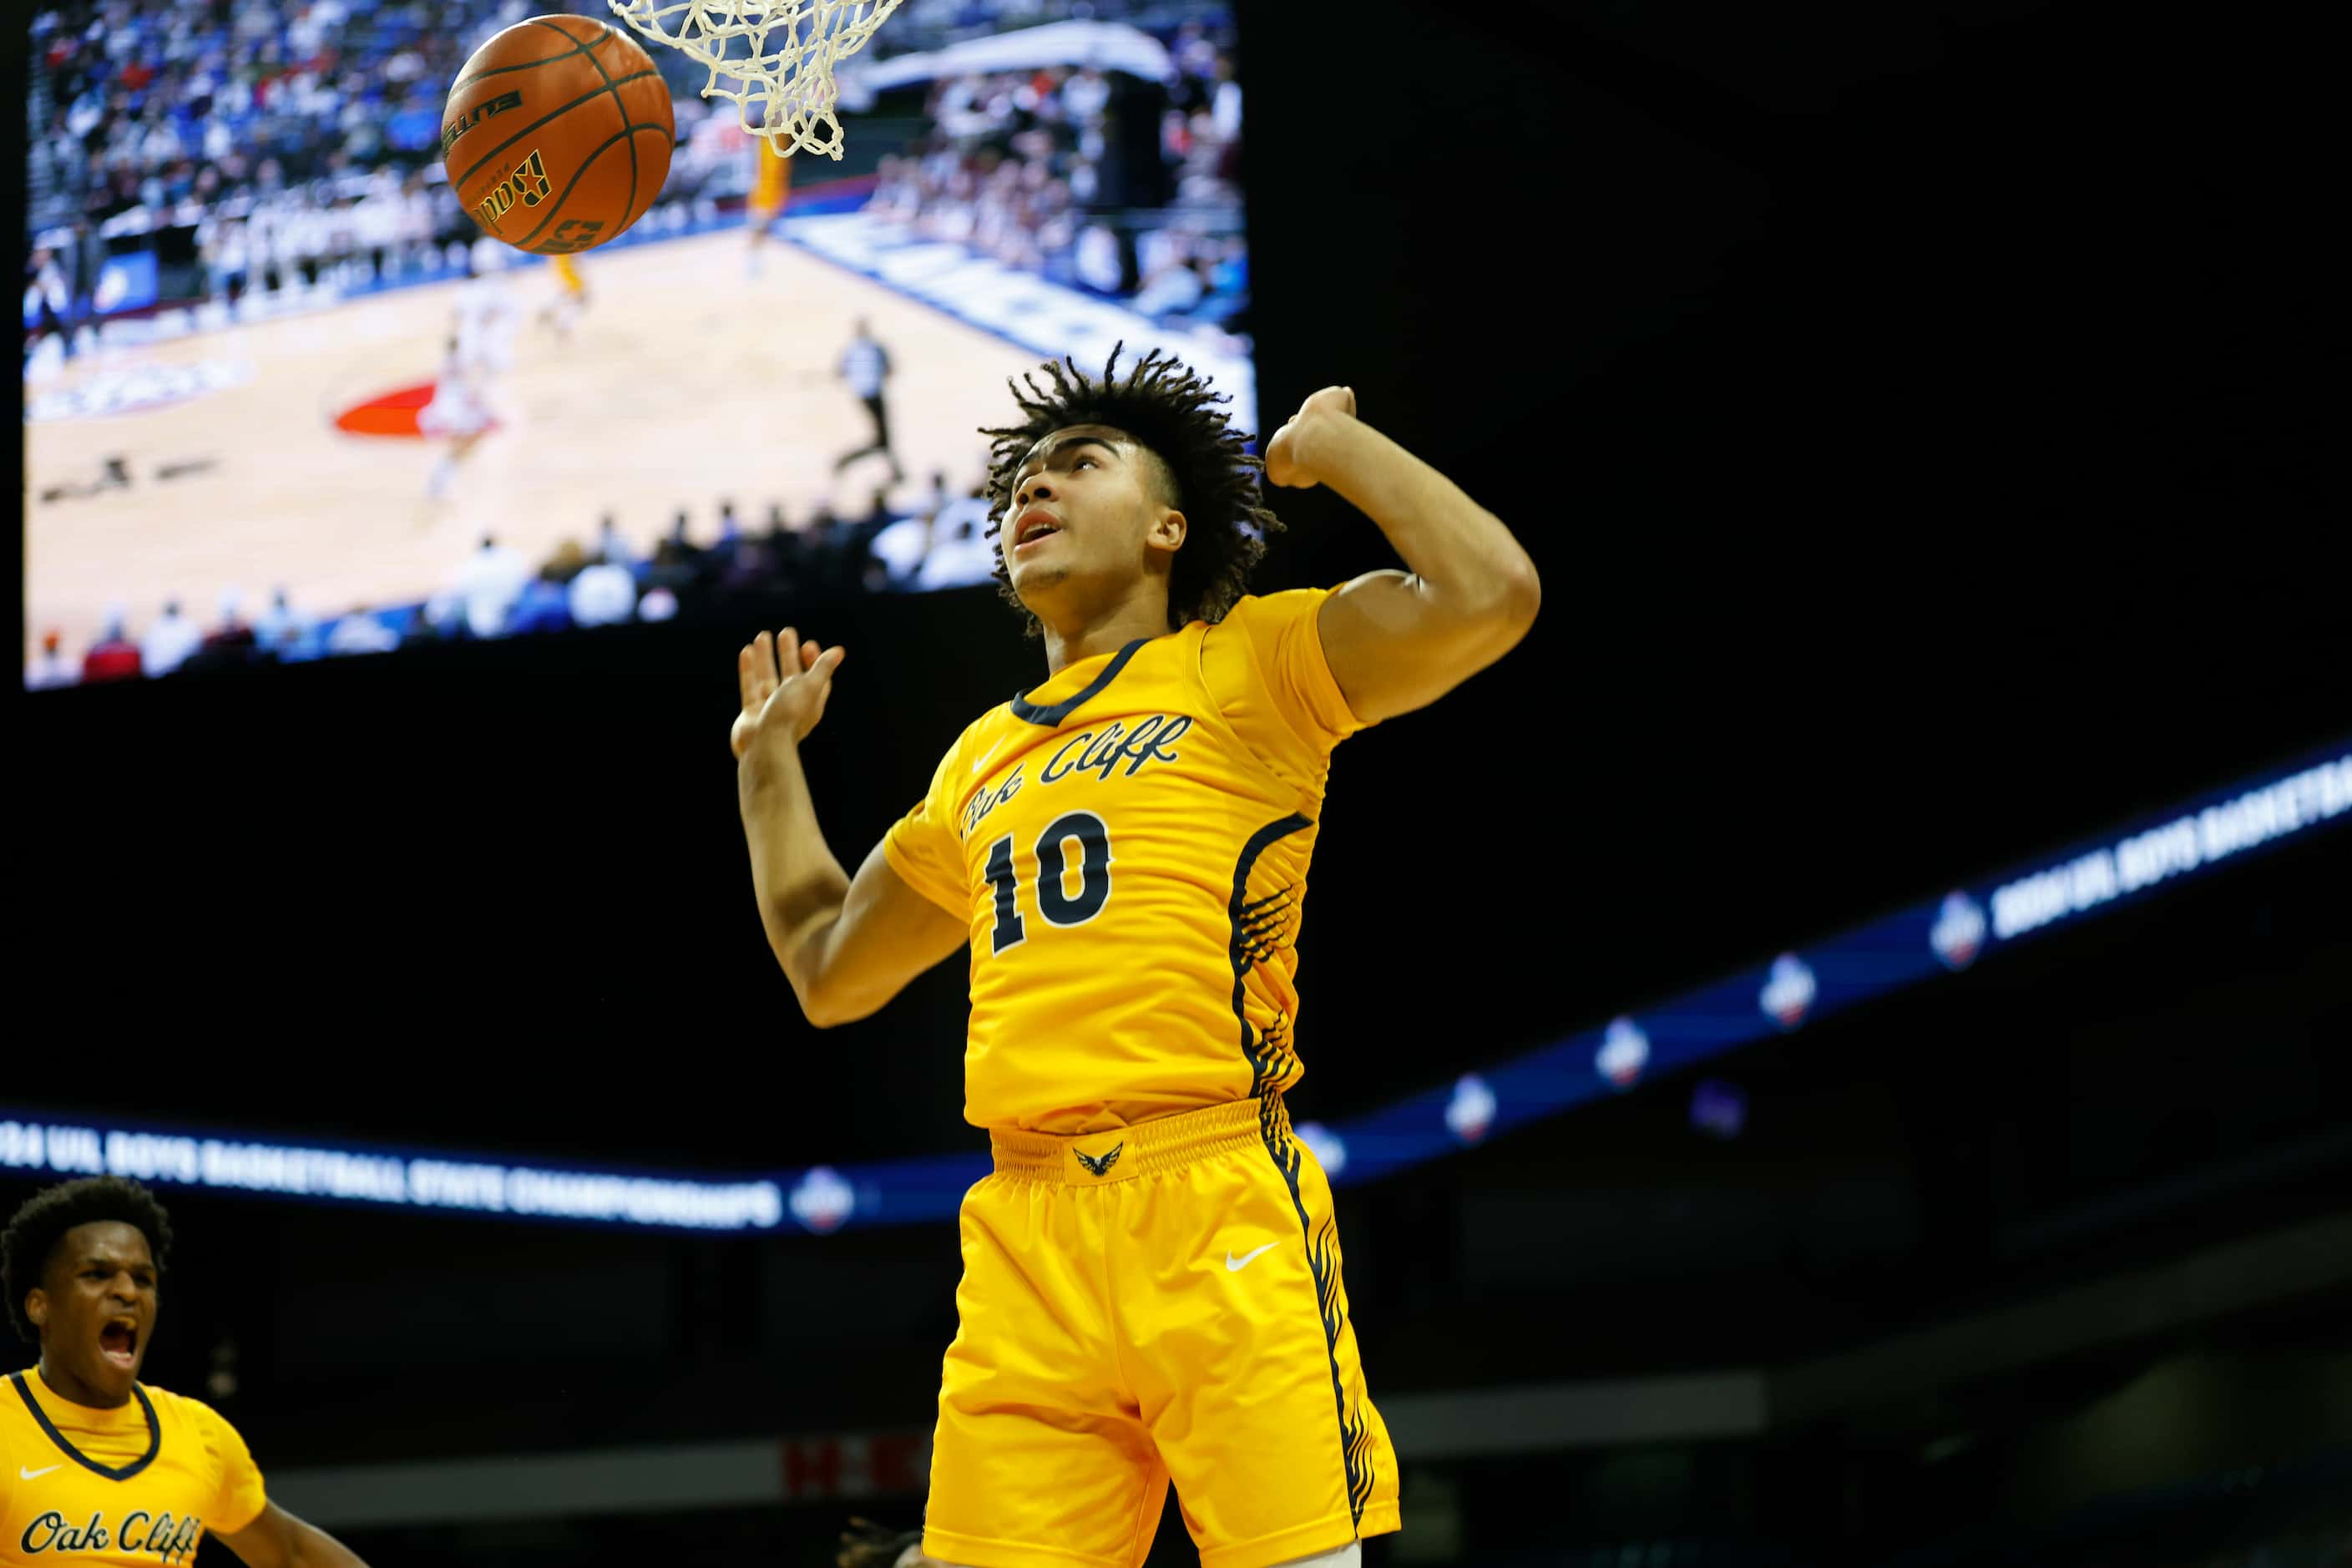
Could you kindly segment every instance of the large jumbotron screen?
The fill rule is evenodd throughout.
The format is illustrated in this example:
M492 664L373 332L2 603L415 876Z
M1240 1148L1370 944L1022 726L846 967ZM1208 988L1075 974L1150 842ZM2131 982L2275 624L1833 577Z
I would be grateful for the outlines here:
M1065 353L1096 373L1116 342L1167 346L1208 373L1255 431L1236 32L1228 2L906 0L841 74L845 156L774 163L682 54L648 42L676 100L676 152L662 197L628 236L576 258L577 291L552 263L482 242L438 162L442 100L464 59L489 36L536 11L605 15L600 0L316 0L279 5L195 0L67 0L32 12L25 293L26 680L39 688L709 613L773 592L910 593L977 584L989 575L980 427L1007 418L1006 377ZM868 377L883 363L878 420Z

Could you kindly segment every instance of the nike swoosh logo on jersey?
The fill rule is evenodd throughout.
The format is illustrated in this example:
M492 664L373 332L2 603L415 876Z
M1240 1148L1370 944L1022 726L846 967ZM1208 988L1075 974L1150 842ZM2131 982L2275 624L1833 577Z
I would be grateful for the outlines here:
M53 1465L38 1470L26 1469L20 1466L19 1476L22 1480L34 1480L62 1468L62 1465Z
M989 751L972 763L970 771L973 773L977 773L1002 746L1001 740L989 749Z
M1278 1244L1274 1242L1265 1244L1236 1259L1229 1249L1225 1261L1229 1271L1239 1271L1260 1256Z

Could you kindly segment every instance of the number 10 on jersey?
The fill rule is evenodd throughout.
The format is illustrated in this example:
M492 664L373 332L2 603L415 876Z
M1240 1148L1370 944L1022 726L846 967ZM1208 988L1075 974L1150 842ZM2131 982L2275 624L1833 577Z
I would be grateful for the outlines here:
M1039 837L1023 863L1016 864L1014 837L1008 833L991 845L984 873L993 890L995 920L992 934L992 955L1026 941L1026 922L1020 907L1020 881L1024 869L1034 878L1037 910L1050 926L1069 927L1089 922L1099 913L1110 898L1112 853L1106 824L1091 811L1073 810L1053 820ZM1069 890L1073 842L1076 846L1078 889L1074 896Z

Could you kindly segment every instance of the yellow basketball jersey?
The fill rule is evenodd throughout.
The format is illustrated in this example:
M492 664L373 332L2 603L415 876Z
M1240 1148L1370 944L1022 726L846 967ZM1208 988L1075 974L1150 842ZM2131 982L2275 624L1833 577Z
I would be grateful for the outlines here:
M885 837L887 861L910 886L968 921L971 931L965 1117L976 1125L1064 1133L1094 1131L1290 1087L1304 1070L1295 1052L1297 939L1331 748L1360 726L1325 663L1316 616L1327 591L1301 590L1241 600L1218 625L1201 623L1078 662L971 725L940 764L926 797Z
M572 258L565 255L557 255L552 258L553 268L565 292L575 297L584 293L584 284Z
M0 1563L135 1568L191 1564L205 1531L234 1533L250 1524L267 1505L263 1479L242 1438L225 1418L201 1402L136 1384L131 1402L118 1410L94 1409L66 1402L50 1390L36 1369L8 1376L0 1389Z
M772 144L764 138L757 138L758 170L755 187L748 205L755 212L772 216L780 210L789 188L790 160L773 151Z

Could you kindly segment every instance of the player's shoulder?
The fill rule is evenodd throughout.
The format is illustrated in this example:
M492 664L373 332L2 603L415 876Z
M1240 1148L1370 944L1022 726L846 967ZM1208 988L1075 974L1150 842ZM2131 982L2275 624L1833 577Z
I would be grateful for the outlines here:
M940 767L943 773L961 772L962 758L984 754L1015 721L1012 716L1012 701L1008 700L986 710L967 723L942 753Z
M1317 586L1307 586L1242 595L1209 630L1211 634L1247 631L1252 633L1292 624L1315 615L1333 590Z
M1005 736L1034 728L1017 715L1016 709L1020 695L1015 694L988 708L968 723L958 738L952 754L977 756L996 748Z
M1302 625L1311 626L1332 590L1319 587L1299 587L1240 597L1217 622L1208 624L1201 634L1206 646L1231 645L1240 639L1263 651L1280 642L1285 634Z
M203 1400L142 1381L137 1385L148 1397L161 1418L174 1418L209 1432L223 1430L235 1432L234 1425L216 1409Z
M194 1397L143 1380L134 1384L157 1408L159 1413L166 1410L190 1416L215 1415L211 1406Z

